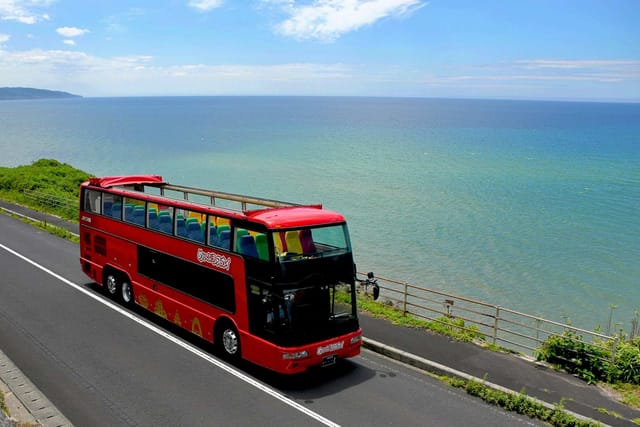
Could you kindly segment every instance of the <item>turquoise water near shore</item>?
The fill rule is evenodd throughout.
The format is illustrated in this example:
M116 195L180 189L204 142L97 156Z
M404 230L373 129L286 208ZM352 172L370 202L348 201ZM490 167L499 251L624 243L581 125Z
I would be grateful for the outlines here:
M613 319L627 328L640 303L640 104L626 104L379 98L231 97L177 97L173 98L100 98L0 102L0 167L27 164L39 158L55 158L98 175L156 173L171 182L299 202L318 203L347 215L359 269L562 321L567 318L583 328L607 327L610 303L618 306Z

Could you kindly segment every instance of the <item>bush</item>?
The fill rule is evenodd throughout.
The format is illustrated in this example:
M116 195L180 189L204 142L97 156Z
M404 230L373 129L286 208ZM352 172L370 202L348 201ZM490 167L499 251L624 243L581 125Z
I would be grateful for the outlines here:
M585 343L582 336L568 330L560 336L550 336L537 351L537 360L543 360L560 367L570 373L575 374L589 383L593 383L597 381L620 382L632 384L640 384L640 338L627 342L619 343L616 350L615 364L611 365L611 343L602 344L597 342L592 344Z

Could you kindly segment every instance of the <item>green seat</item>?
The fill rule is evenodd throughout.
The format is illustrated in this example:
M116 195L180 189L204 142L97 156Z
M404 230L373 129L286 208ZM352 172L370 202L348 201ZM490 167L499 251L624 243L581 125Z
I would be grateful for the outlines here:
M269 254L267 238L266 234L257 234L255 237L255 242L258 254L259 259L267 261L269 260Z

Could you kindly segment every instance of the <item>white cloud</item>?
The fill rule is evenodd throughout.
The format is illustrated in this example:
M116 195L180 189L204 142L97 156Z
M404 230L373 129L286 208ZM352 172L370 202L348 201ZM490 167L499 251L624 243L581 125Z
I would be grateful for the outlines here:
M68 38L81 36L89 32L89 30L75 27L61 27L56 29L56 32L64 37Z
M0 34L0 46L1 46L5 43L10 39L10 35L6 34Z
M190 0L188 3L189 6L200 11L204 12L212 10L219 7L223 4L223 0Z
M281 5L290 17L276 27L277 31L283 35L303 39L315 39L325 41L333 41L344 34L374 23L389 16L403 16L408 15L426 5L422 0L314 0L309 4L300 7L294 1L286 2L279 0L274 0L270 3Z
M40 9L47 7L54 1L52 0L0 0L0 20L15 21L26 24L34 24L40 21L49 20L49 16L45 13L41 13Z
M63 40L63 43L69 45L74 46L76 44L74 40L68 39L67 40Z
M99 57L72 50L36 50L13 52L0 49L0 81L7 85L26 86L37 83L49 87L67 87L70 91L88 96L193 94L244 94L303 93L310 94L343 93L342 86L348 85L354 78L351 67L341 64L293 63L270 65L220 65L192 64L168 66L153 65L153 58L149 56Z

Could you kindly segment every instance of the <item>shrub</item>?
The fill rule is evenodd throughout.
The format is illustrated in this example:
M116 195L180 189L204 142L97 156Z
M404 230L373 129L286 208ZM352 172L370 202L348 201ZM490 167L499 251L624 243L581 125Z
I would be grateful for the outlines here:
M589 383L593 383L597 381L620 382L632 384L640 384L640 338L627 342L622 342L617 345L614 364L610 364L612 343L603 344L595 343L585 343L582 336L568 330L560 336L550 336L537 351L537 360L544 360L562 368L569 372L577 375Z

